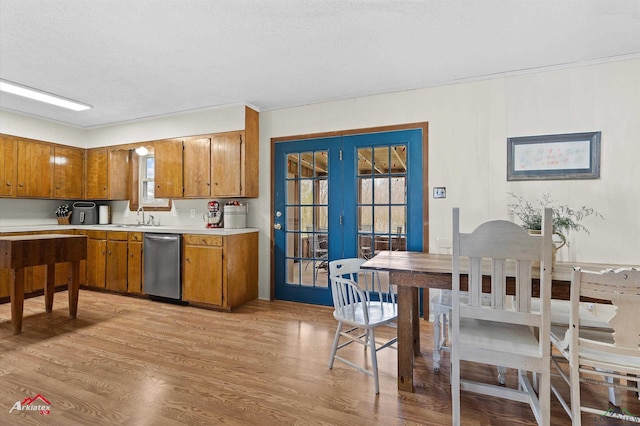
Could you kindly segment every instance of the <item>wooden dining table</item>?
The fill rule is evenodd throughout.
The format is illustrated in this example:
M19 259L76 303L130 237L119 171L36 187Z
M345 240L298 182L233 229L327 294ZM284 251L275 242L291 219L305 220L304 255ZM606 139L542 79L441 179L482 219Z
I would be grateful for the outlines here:
M68 285L69 317L75 320L77 312L80 274L79 269L79 262L87 258L87 237L82 235L52 234L40 234L38 235L0 236L0 268L5 268L10 270L9 280L12 324L14 334L20 334L22 330L24 299L24 292L25 268L40 265L47 265L47 280L44 288L45 302L45 311L51 314L55 289L55 263L71 262L72 278Z
M427 289L452 289L452 255L405 251L381 251L360 267L367 270L385 271L389 273L389 283L397 286L398 314L398 389L402 391L414 392L413 372L415 357L420 355L419 289L424 288L424 310L428 312L429 298ZM572 268L577 266L587 270L598 270L628 266L595 263L555 262L552 271L552 298L569 300ZM539 296L538 272L534 267L533 274L534 281L532 291L534 297ZM483 291L490 292L489 269L487 269L487 280L483 284ZM514 294L514 282L507 280L507 294ZM465 264L461 262L461 272L465 272ZM465 285L464 277L461 277L461 289Z

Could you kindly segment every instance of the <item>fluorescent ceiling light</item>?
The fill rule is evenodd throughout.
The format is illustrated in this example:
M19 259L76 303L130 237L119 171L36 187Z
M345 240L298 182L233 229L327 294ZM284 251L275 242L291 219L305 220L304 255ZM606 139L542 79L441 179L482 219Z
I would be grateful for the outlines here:
M53 95L5 81L0 81L0 91L28 98L58 106L76 111L86 110L92 108L91 106Z

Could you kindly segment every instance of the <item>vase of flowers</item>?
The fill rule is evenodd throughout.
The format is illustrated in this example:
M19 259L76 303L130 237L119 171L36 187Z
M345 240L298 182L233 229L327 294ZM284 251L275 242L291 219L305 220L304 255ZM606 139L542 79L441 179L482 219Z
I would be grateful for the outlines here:
M561 248L567 244L567 236L570 231L583 231L589 234L589 230L581 223L583 219L592 216L604 219L603 216L592 208L584 206L577 208L572 208L565 204L560 204L551 198L550 193L543 194L542 199L533 204L524 198L513 193L509 192L515 201L507 206L521 221L521 226L533 233L537 233L541 232L542 222L542 210L547 207L552 207L552 227L554 235L558 237L554 239L553 262L555 263L556 252Z

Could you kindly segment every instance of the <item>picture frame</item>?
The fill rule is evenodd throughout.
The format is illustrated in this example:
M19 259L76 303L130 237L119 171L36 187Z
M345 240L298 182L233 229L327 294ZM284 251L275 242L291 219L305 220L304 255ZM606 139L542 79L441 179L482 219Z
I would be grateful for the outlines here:
M598 179L600 175L600 151L601 131L593 132L515 137L507 138L507 181L536 180L592 179Z

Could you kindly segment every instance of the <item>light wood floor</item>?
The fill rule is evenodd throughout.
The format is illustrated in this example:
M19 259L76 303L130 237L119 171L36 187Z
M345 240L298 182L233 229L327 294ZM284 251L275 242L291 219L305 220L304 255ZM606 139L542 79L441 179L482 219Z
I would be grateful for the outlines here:
M26 300L23 334L12 336L9 304L0 305L0 425L108 425L218 425L321 425L397 425L402 424L451 425L447 357L440 374L433 374L430 354L432 325L422 321L424 357L417 359L416 372L417 391L413 394L398 392L396 386L396 351L386 349L379 352L380 396L374 395L373 379L338 362L332 371L326 367L336 323L329 308L286 302L253 301L230 314L121 296L81 290L77 320L68 320L67 292L56 293L53 314L45 314L43 296ZM463 425L533 425L533 418L527 406L464 394L463 401ZM16 402L39 394L51 402L50 414L8 412ZM569 425L568 419L554 399L552 425ZM622 424L601 422L606 419L584 416L586 425ZM630 397L624 401L631 412L640 412L638 401ZM471 374L494 376L494 369L478 369ZM351 354L356 358L364 359L364 352L359 346Z

